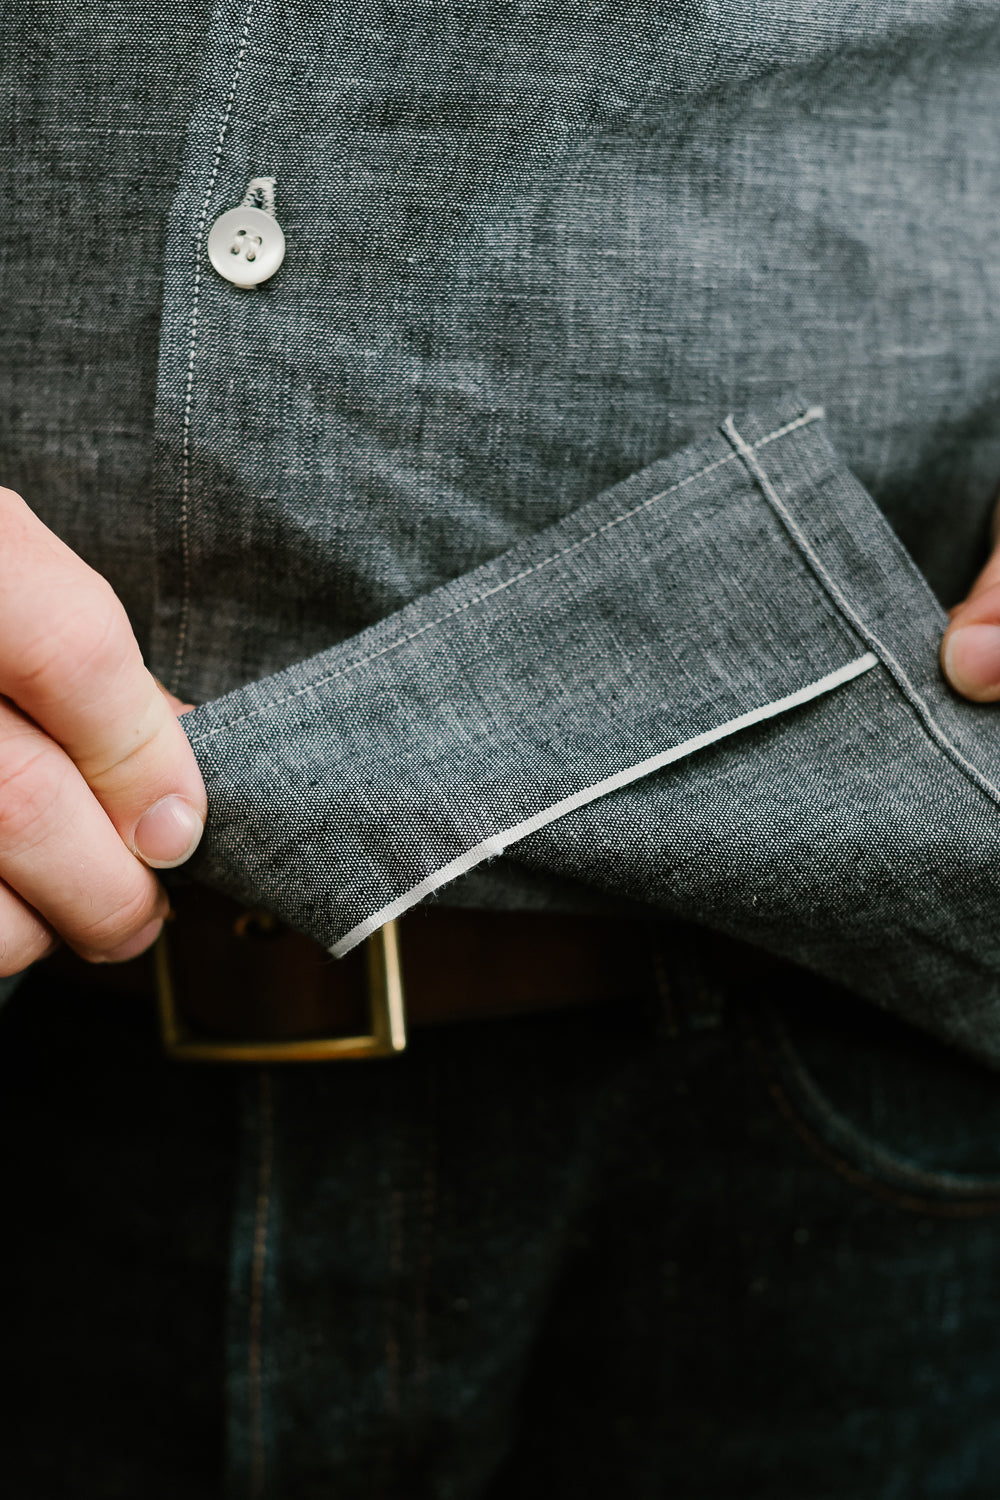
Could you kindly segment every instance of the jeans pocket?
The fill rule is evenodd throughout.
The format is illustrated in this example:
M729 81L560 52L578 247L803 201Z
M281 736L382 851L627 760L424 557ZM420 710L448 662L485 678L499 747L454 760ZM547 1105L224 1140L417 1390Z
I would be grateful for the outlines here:
M799 974L780 981L754 1009L752 1023L754 1046L776 1106L801 1140L846 1182L915 1212L950 1217L974 1217L1000 1213L1000 1080L994 1072L836 986L820 983Z

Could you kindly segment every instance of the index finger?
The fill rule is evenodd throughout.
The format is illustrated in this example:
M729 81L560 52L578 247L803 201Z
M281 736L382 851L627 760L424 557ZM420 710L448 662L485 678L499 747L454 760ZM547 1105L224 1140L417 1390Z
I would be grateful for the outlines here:
M207 811L204 784L192 751L168 701L145 666L124 608L107 582L47 528L15 492L0 488L0 532L9 566L0 571L0 691L59 743L74 761L127 846L149 865L167 868L191 855L201 835Z

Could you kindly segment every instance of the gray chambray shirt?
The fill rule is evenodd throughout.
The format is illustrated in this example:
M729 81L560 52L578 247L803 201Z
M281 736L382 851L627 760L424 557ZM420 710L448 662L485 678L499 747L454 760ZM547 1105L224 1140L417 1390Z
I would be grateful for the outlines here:
M1 49L13 124L3 138L5 209L0 235L0 476L119 590L153 672L200 707L183 720L208 784L210 820L193 876L274 911L339 954L425 896L490 905L630 903L701 922L791 958L996 1064L1000 1057L1000 714L953 696L937 668L944 613L981 565L1000 464L1000 23L995 0L694 0L690 3L329 4L314 0L111 0L40 7L5 4ZM288 248L278 273L253 290L234 287L206 257L210 226L267 177Z

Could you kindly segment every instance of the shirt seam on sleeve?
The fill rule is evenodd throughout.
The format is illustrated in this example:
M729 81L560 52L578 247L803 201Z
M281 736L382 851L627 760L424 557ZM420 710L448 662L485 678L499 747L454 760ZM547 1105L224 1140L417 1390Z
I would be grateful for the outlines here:
M925 732L967 779L996 804L1000 806L1000 790L965 757L936 720L930 707L921 696L903 666L855 610L781 498L776 487L754 453L763 445L759 442L750 444L742 437L731 414L722 425L721 429L834 604L853 628L877 655L914 711Z
M248 711L192 738L189 743L195 746L239 725L267 715L295 699L313 694L331 682L338 680L391 653L463 613L507 590L550 565L572 554L619 525L685 487L741 457L738 450L707 465L614 517L575 542L551 554L529 567L403 636L343 667L257 708ZM823 407L811 407L800 416L759 439L752 445L753 449L761 448L791 432L823 418Z

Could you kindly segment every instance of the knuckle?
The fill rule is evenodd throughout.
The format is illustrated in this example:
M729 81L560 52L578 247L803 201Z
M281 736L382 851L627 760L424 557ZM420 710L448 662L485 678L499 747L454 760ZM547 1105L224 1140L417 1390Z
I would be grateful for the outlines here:
M104 957L122 947L156 917L161 904L156 893L141 888L104 911L78 930L75 943L83 957Z
M132 631L123 607L109 586L99 579L88 584L82 597L78 590L74 602L45 623L44 631L27 640L13 669L13 695L47 698L64 695L84 681L105 681L119 671L128 659L133 647Z
M61 801L69 767L34 735L24 735L6 743L0 756L0 832L6 852L13 852L34 841L40 824L48 823L54 809Z
M132 738L121 744L120 753L110 756L105 754L99 761L92 757L78 757L77 763L93 789L100 795L109 795L112 791L120 789L128 780L140 774L139 768L149 768L149 756L159 751L163 738L163 724L156 719L154 703L150 711L132 727Z

